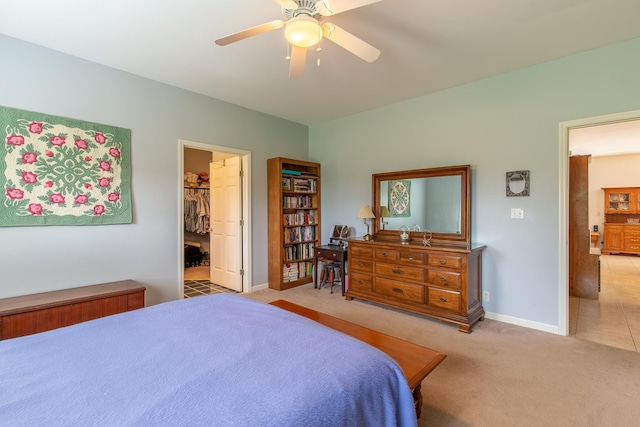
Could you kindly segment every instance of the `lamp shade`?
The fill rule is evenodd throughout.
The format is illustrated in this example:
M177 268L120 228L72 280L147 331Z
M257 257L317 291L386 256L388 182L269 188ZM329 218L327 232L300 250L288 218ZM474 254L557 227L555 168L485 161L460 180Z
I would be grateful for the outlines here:
M391 214L387 206L381 206L380 209L380 215L378 215L382 218L386 218L391 217Z
M365 218L363 219L371 218L375 218L375 216L370 206L366 205L362 205L358 214L357 218Z
M287 22L285 30L285 37L290 44L298 47L305 48L318 44L322 38L322 31L317 20L307 15L298 15Z

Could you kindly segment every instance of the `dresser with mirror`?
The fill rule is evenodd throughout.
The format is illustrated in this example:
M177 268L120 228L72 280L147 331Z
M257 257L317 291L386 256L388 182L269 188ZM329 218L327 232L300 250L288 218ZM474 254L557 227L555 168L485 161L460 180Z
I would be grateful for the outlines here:
M470 165L444 167L372 174L372 208L376 216L372 227L374 239L370 240L359 238L348 239L349 279L345 299L361 299L427 316L457 325L460 331L469 333L476 322L483 319L481 257L484 245L472 244L470 236Z

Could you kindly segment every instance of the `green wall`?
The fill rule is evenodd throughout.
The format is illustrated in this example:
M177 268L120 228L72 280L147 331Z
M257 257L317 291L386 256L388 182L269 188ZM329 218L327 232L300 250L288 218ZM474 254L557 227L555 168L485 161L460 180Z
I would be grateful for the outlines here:
M485 308L493 317L553 331L559 324L559 310L560 184L559 123L572 120L640 109L640 38L631 41L568 57L311 127L309 139L309 159L322 163L323 224L351 224L358 236L364 234L365 226L356 217L360 204L371 204L371 174L388 171L468 164L472 166L472 240L489 246L483 255L483 288L491 293L491 301L485 303ZM531 197L506 198L505 193L505 172L515 170L531 170ZM524 221L510 220L511 207L524 208Z

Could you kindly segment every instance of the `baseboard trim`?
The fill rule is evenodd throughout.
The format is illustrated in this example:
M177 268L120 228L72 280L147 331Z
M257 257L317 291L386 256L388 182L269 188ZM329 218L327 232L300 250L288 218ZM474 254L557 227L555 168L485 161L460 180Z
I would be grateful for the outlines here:
M261 284L252 286L251 290L252 292L267 289L268 287L268 283L269 282Z
M542 323L500 314L488 312L485 313L485 318L524 327L554 334L559 335L559 327L555 325L551 325Z

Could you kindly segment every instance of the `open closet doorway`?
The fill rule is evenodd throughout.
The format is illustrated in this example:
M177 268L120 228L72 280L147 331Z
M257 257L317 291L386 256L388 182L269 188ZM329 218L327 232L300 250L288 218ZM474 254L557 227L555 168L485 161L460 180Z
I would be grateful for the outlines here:
M571 131L581 130L589 128L595 129L601 126L636 121L640 120L640 111L628 112L589 118L560 123L560 150L559 154L560 200L559 212L560 216L559 222L560 226L559 273L559 323L558 334L563 335L569 335L569 267L570 263L569 242L571 237L569 233L569 182L570 178L569 174L570 140ZM595 221L590 219L591 223Z
M191 297L220 292L251 292L250 273L250 253L251 231L249 218L250 206L250 155L247 151L183 140L179 140L180 154L179 165L181 185L180 209L181 263L181 297Z

